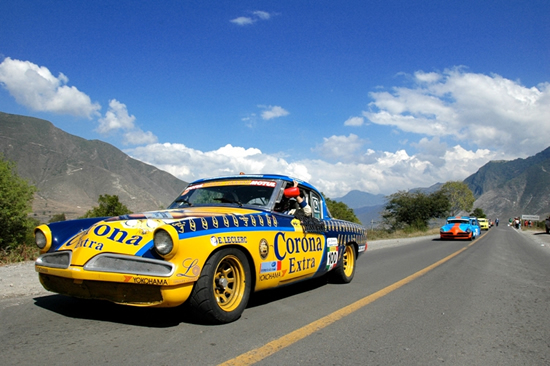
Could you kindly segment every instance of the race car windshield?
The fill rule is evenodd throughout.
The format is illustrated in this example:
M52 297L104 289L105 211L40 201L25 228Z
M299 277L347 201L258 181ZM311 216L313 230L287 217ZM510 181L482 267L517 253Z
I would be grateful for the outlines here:
M447 223L450 224L467 224L469 223L468 220L458 219L454 219L452 220L448 220Z
M234 180L232 181L219 181L205 182L189 186L169 207L169 209L180 208L188 206L221 205L237 205L242 207L243 205L264 206L268 206L276 186L276 182L268 180Z

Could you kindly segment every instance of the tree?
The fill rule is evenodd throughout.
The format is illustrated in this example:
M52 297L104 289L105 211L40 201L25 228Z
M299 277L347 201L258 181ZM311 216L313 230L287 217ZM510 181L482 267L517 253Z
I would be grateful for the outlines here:
M353 209L349 208L346 204L342 202L338 202L325 197L325 201L328 209L333 217L337 219L344 220L356 223L361 224L360 220L356 216Z
M450 216L454 216L462 211L471 212L475 199L472 191L471 191L466 183L458 181L449 181L441 186L440 191L445 195L446 195L450 203Z
M486 214L484 212L481 208L475 208L471 214L470 212L470 216L480 218L486 218Z
M418 230L426 230L431 219L445 216L449 210L450 204L447 197L440 191L435 192L429 195L421 192L412 192L400 191L389 196L384 212L382 216L385 222L393 230L407 227Z
M16 170L16 163L4 160L4 156L0 154L0 249L9 250L24 244L27 234L35 223L28 216L32 211L32 204L33 196L37 188L30 184L25 180L17 175Z
M119 197L116 195L110 195L106 194L104 195L100 195L98 199L99 206L95 207L88 211L86 213L82 218L103 217L110 217L122 215L132 213L126 206L119 201Z

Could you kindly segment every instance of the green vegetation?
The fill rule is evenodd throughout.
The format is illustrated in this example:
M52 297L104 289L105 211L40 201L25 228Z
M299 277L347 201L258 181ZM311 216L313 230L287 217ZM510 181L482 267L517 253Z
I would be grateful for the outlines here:
M424 232L428 230L430 220L436 218L444 217L450 209L450 204L449 200L442 190L430 194L426 194L421 192L412 192L400 191L389 196L388 202L382 215L384 225L392 232L399 230L403 230L407 233L419 231Z
M484 212L481 208L475 208L470 214L470 216L480 218L486 218L486 214Z
M466 183L458 181L450 181L443 184L440 190L448 199L450 204L450 208L448 214L450 216L456 216L459 212L464 211L468 212L472 209L475 198L472 192Z
M333 218L361 224L360 220L356 216L353 210L346 205L346 204L342 202L338 202L325 197L325 201L328 208Z
M36 188L17 175L16 170L16 164L6 160L0 154L0 263L4 263L8 260L13 261L23 260L34 257L34 241L32 237L32 230L37 223L37 221L29 217L32 210L32 204L33 198Z
M119 197L116 195L110 195L106 194L104 195L100 195L98 199L99 206L95 206L85 214L82 218L103 217L110 217L133 213L127 207L119 201Z

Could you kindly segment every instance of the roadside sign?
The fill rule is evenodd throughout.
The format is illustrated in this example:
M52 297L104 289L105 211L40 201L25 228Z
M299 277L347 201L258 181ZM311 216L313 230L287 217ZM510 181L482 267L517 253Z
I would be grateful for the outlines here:
M540 219L539 215L522 215L521 218L522 220L526 220L539 221Z

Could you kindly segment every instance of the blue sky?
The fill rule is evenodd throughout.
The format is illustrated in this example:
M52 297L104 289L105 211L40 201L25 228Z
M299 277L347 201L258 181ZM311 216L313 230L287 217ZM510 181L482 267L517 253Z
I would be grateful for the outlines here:
M353 189L382 194L453 180L463 180L489 161L531 156L550 145L550 1L390 1L184 1L4 1L0 15L0 111L46 119L65 131L87 139L99 139L114 145L133 157L156 166L186 181L237 172L290 174L313 183L330 197L340 197Z

